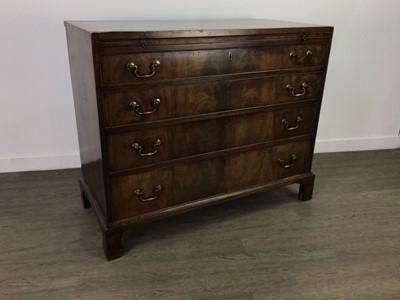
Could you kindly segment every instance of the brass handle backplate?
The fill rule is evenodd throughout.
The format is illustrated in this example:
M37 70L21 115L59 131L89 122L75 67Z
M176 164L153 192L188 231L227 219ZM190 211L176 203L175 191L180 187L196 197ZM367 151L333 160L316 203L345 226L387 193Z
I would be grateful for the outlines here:
M142 146L136 142L132 144L132 148L137 151L138 155L139 155L142 157L152 156L156 154L158 151L159 146L161 145L161 141L160 139L156 139L153 144L154 150L153 152L146 153L142 153Z
M277 160L281 167L285 168L289 168L294 166L296 159L297 161L297 157L294 153L291 157L291 162L290 164L286 164L284 160L285 159L279 158Z
M289 92L292 96L296 97L300 97L306 95L307 91L308 84L305 82L304 81L301 85L301 86L303 90L303 92L299 93L295 93L295 88L289 84L286 85L286 90L287 88Z
M281 122L282 124L286 130L291 131L295 130L299 128L300 124L303 120L304 119L300 116L302 115L298 115L296 119L296 125L292 126L288 120L284 119L283 118Z
M148 198L144 198L144 193L142 189L138 189L134 190L134 194L138 197L139 200L143 202L153 201L157 199L160 195L163 189L163 186L161 185L157 185L154 189L154 196Z
M129 103L130 108L135 111L138 115L148 115L153 113L157 111L158 110L158 106L161 104L161 100L159 98L155 98L157 99L154 99L152 104L153 110L149 111L140 111L140 109L141 105L138 102L134 101L134 100Z
M148 78L154 76L156 73L156 68L160 66L161 64L162 63L158 60L154 60L151 64L150 66L151 72L148 74L146 74L142 75L138 74L138 69L139 67L133 62L129 62L126 67L127 67L127 70L134 73L134 75L138 78Z

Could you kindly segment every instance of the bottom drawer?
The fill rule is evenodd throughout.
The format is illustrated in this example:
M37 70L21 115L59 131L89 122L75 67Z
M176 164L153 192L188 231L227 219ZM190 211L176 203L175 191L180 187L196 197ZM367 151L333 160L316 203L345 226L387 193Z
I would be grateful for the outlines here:
M223 175L224 171L224 162L222 158L216 158L185 164L181 164L171 167L141 173L127 176L116 177L112 179L111 187L112 199L112 216L113 220L119 220L158 210L183 203L223 193L224 189Z
M224 157L208 159L185 164L179 164L171 167L149 171L137 174L112 178L111 188L112 200L112 217L114 221L136 216L149 212L221 194L264 185L271 181L295 175L309 172L311 167L312 147L312 140L306 140L298 142L282 144L274 146L245 151L228 155Z
M312 154L312 140L306 140L299 142L282 144L271 147L264 148L237 153L226 158L225 169L225 179L227 192L263 185L270 181L308 172L310 171Z

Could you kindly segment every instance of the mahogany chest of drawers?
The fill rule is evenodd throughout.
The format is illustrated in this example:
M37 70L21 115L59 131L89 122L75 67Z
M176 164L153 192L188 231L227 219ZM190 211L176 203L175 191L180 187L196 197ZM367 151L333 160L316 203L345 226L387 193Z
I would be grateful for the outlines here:
M334 28L267 20L247 20L211 21L126 22L66 22L69 56L83 175L80 182L84 206L95 210L103 235L103 245L106 257L110 260L121 256L124 250L121 241L122 232L135 225L174 215L205 206L286 185L296 183L300 185L299 198L306 201L312 197L314 175L311 171L312 158L332 36Z

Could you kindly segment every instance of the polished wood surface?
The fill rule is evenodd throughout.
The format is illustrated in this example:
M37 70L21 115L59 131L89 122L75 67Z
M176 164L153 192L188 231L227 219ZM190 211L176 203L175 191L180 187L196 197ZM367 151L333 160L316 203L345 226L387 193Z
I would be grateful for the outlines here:
M102 217L104 220L108 214L104 183L104 170L101 140L101 127L94 125L99 123L101 119L101 114L99 115L98 107L96 99L96 84L93 76L94 70L94 64L91 45L90 35L74 27L66 27L68 43L68 48L75 109L78 132L82 172L101 211Z
M237 109L273 105L319 98L322 94L324 73L318 72L316 73L307 73L283 76L270 76L252 79L228 80L219 80L211 82L202 82L194 84L170 85L148 84L123 92L109 92L103 94L106 126L110 127L156 121L189 116L194 116ZM130 108L130 102L135 101L139 102L143 111L151 111L154 99L160 99L161 103L153 114L145 115L140 115ZM307 82L306 95L299 97L293 97L286 87L289 84L295 88L295 92L301 91L301 84Z
M135 53L124 55L103 55L101 64L102 72L102 80L105 85L112 84L125 84L130 83L143 82L143 78L136 78L127 68L128 62L133 62L138 66L138 70L139 75L146 75L152 72L150 68L153 61L157 60L161 62L160 66L156 68L155 75L149 78L146 78L146 82L169 79L173 80L184 78L240 73L257 72L304 67L320 66L324 64L327 59L327 45L309 45L305 44L300 46L278 46L230 49L165 52L141 53ZM313 53L309 56L305 54L309 51ZM295 57L290 56L291 53L295 53Z
M287 186L140 226L125 232L121 240L128 252L119 259L106 262L101 249L102 234L94 224L97 220L94 211L81 209L79 189L76 178L82 172L78 169L0 174L0 298L10 300L33 299L160 299L183 300L213 299L278 300L340 299L371 300L375 299L396 300L400 294L399 275L400 223L399 218L400 170L400 150L380 151L315 154L312 170L317 174L313 201L296 202L297 185Z
M299 184L299 199L308 200L312 198L315 175L310 170L333 28L329 27L302 26L289 28L283 22L242 20L243 28L229 27L230 21L220 22L204 36L204 30L187 30L189 25L197 27L198 22L183 22L181 30L167 31L170 23L166 22L164 30L149 30L160 23L153 23L148 30L140 31L138 23L66 22L73 82L78 121L80 148L102 168L92 170L89 175L85 170L80 180L84 207L92 206L95 211L104 237L103 246L107 259L118 258L123 252L123 244L117 242L124 230L148 222L293 183ZM85 59L77 59L81 46L85 55ZM120 23L120 30L111 30ZM99 29L109 24L109 30ZM205 20L203 27L211 25ZM81 68L87 70L79 74ZM276 29L277 24L284 26Z

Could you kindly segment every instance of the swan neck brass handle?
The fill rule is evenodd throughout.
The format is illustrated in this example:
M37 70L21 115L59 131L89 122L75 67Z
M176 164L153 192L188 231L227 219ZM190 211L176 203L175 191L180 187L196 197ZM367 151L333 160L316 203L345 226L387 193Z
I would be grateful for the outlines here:
M308 84L305 82L304 81L301 85L303 92L299 93L295 93L295 88L289 84L286 85L286 90L287 88L289 92L292 96L297 97L305 96L307 92L307 90Z
M295 130L299 128L300 124L303 120L302 116L300 115L298 115L296 119L296 122L294 126L290 125L290 122L288 120L284 119L283 118L281 122L282 124L286 130L291 131Z
M297 161L297 157L294 153L291 157L291 162L290 164L286 164L284 160L285 159L279 158L277 160L278 162L282 168L289 168L294 166L295 164L296 159Z
M306 58L309 59L313 56L313 53L309 48L306 52ZM292 58L296 58L298 57L295 51L291 51L289 54L290 57Z
M145 75L138 74L138 69L139 67L133 62L129 62L126 67L129 72L133 72L136 77L139 78L148 78L154 76L156 73L156 68L160 66L161 64L162 63L158 60L154 60L151 64L150 66L151 72L148 74L143 74Z
M158 106L161 104L161 100L158 98L157 98L153 100L152 106L153 110L149 111L140 111L140 109L141 105L137 102L134 100L129 103L129 107L133 110L139 115L149 115L157 111L158 110Z
M138 189L134 190L134 194L137 196L140 201L145 202L153 201L159 198L160 195L163 190L163 186L161 185L157 185L154 189L154 196L148 198L144 198L145 196L145 195L142 189Z
M161 145L161 141L160 139L156 139L153 143L154 151L152 152L146 153L142 153L142 146L136 142L132 144L132 148L137 152L139 156L144 157L152 156L156 154L158 151L159 146Z

